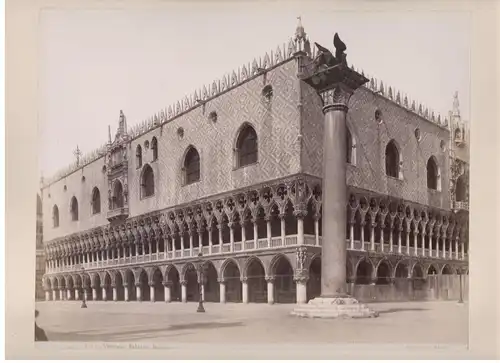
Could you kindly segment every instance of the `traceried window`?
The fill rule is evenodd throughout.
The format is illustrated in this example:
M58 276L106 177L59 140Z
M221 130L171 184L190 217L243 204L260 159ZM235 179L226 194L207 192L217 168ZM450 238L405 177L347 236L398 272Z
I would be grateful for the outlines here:
M154 189L155 191L154 182L154 174L152 169L150 165L145 165L142 172L141 181L141 194L142 198L150 197L150 196L154 195Z
M72 221L76 221L79 219L78 202L76 198L76 197L73 196L71 200L70 208Z
M156 137L153 137L151 143L151 147L153 155L153 161L156 161L158 158L158 143Z
M243 129L241 130L237 140L236 150L237 154L237 167L241 167L252 164L257 162L258 158L258 140L256 132L253 127L249 125L245 125Z
M435 190L439 190L439 177L440 179L439 170L436 161L434 157L430 157L427 163L427 188Z
M400 177L400 156L399 151L393 139L388 144L385 151L385 161L386 175L391 177L398 178Z
M100 192L98 188L96 186L93 190L92 195L92 212L93 214L97 214L101 212L101 203Z
M113 209L122 208L123 208L124 204L123 191L123 187L120 181L116 180L114 184L112 201L112 205Z
M56 228L59 226L59 210L57 205L55 205L54 204L52 213L53 223L53 227Z
M184 163L185 183L186 184L194 183L200 180L200 159L198 151L195 148L191 146L186 154Z
M136 149L136 167L138 168L142 167L142 149L140 145L138 145Z

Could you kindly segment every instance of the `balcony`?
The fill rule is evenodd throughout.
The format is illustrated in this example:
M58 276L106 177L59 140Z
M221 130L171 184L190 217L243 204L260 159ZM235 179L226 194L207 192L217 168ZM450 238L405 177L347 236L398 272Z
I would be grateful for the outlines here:
M122 220L127 218L129 214L129 208L127 207L121 207L123 208L118 208L110 210L107 213L107 218L110 222L118 220Z
M200 251L200 247L194 247L191 249L187 249L155 253L144 255L129 256L105 260L95 261L74 265L57 267L48 269L47 273L68 272L76 271L81 272L82 266L87 270L106 268L128 267L139 264L152 263L182 262L197 257ZM262 238L257 240L240 241L232 243L224 243L220 245L202 246L201 251L204 257L212 256L226 258L239 253L246 252L273 251L277 249L290 248L295 248L299 246L297 234L283 237ZM405 256L416 256L433 259L448 260L459 260L466 261L468 258L468 254L453 248L453 251L446 251L434 249L409 247L402 246L401 251L398 251L398 245L394 243L392 247L387 243L381 244L377 243L354 241L346 240L347 248L351 251L358 251L370 253L378 253L393 254ZM304 235L304 244L302 245L321 247L322 241L321 236L309 235Z

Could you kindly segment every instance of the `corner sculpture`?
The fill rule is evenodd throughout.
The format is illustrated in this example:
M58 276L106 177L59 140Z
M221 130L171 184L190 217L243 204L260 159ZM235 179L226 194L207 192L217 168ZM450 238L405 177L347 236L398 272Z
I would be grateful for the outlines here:
M323 154L323 166L322 181L323 185L322 202L322 236L321 295L306 303L300 301L291 314L299 317L320 318L360 318L377 317L378 313L361 304L347 292L346 275L347 241L345 227L347 220L347 214L346 153L346 117L349 99L355 90L368 82L367 78L348 67L345 52L346 46L335 32L333 43L336 49L335 56L326 48L316 43L318 50L318 56L310 63L304 65L305 55L299 59L299 78L304 82L314 88L323 100L324 125Z

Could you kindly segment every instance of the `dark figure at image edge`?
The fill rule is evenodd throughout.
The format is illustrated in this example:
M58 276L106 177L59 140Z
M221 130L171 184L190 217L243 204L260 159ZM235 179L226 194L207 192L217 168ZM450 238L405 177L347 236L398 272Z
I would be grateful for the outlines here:
M36 320L35 323L35 341L48 341L48 339L44 330L37 325ZM38 316L40 311L36 310L35 310L35 320Z

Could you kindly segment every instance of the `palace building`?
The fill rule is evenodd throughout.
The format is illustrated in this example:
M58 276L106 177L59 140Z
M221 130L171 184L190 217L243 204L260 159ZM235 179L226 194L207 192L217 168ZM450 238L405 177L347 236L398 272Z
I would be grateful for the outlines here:
M303 303L320 294L322 242L322 215L321 211L323 123L322 102L316 91L298 78L299 62L312 62L316 54L300 22L294 37L286 43L204 87L134 127L127 128L126 110L120 113L114 138L110 130L106 144L43 183L42 194L46 271L43 282L46 300L78 300L84 295L90 300L123 301L198 301L200 289L205 301L230 302ZM415 299L452 298L453 276L468 274L468 213L469 123L461 118L457 93L448 115L442 117L397 90L358 70L370 80L351 96L347 117L347 177L346 272L349 291L361 301Z

